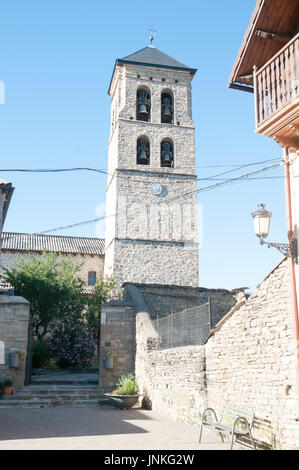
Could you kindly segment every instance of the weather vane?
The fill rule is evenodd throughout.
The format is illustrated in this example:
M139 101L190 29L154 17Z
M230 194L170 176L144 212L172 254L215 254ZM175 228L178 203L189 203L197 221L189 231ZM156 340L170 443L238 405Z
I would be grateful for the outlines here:
M149 38L150 44L152 47L152 43L157 33L157 30L155 30L151 28L152 29L149 29L150 34Z

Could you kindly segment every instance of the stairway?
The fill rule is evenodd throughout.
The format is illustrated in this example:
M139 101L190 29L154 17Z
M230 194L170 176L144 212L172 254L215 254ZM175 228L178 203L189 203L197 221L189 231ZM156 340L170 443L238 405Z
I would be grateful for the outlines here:
M0 404L0 408L15 407L32 408L55 407L62 406L87 407L97 407L107 404L107 400L98 389L98 376L95 374L81 374L65 373L63 374L45 375L33 376L31 385L26 386L21 390L10 396L1 396Z

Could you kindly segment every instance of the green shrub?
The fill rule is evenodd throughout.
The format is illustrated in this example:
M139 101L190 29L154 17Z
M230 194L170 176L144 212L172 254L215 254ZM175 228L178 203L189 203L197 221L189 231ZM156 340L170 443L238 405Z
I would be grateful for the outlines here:
M51 352L48 343L45 339L41 338L33 342L32 353L32 367L36 368L40 368L44 367L51 358Z
M56 359L52 358L52 359L47 360L45 364L45 368L49 370L55 370L59 368L59 367L58 363Z
M14 382L10 379L5 379L4 382L4 387L9 386L11 386L13 383Z
M134 395L138 394L138 385L132 374L128 374L130 375L122 375L118 383L117 388L113 393L117 395Z

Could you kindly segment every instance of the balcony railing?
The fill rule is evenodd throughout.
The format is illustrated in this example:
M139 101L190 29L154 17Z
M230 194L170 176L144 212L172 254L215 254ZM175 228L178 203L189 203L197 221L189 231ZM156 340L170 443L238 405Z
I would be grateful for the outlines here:
M256 119L256 126L257 128L267 120L273 116L279 111L295 100L299 95L299 33L285 46L267 63L259 70L254 72L255 103Z

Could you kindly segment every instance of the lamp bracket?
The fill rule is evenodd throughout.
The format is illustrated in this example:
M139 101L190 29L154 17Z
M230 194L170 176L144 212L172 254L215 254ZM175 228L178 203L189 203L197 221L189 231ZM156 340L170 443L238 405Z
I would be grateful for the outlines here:
M296 238L292 238L289 243L283 243L265 242L263 238L264 237L260 237L260 244L262 245L266 245L269 247L267 248L273 247L280 251L284 256L291 257L296 265L298 262L298 253L297 240Z

